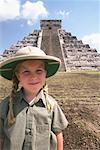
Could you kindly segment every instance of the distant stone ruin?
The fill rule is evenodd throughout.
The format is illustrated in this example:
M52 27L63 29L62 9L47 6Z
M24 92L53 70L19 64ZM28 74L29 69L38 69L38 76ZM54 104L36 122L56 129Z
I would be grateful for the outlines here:
M18 49L29 45L34 46L40 47L47 54L59 57L60 58L62 62L62 66L60 69L60 71L66 71L93 70L100 70L100 54L98 54L96 49L92 49L88 44L83 44L83 42L82 41L77 39L77 37L72 35L70 32L66 32L65 30L60 27L62 27L61 25L62 21L60 20L41 20L40 23L40 30L35 30L27 36L25 37L20 41L13 45L8 49L5 50L3 54L3 56L5 56L10 57L14 55Z

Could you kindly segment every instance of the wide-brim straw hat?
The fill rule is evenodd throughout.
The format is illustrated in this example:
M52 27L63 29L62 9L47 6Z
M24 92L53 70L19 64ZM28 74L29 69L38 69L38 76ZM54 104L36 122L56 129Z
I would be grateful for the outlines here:
M58 70L60 66L61 62L62 61L58 58L53 56L47 55L44 53L44 51L37 47L27 46L28 47L24 47L18 50L14 56L7 59L0 63L0 75L5 78L9 80L12 80L13 76L13 71L17 64L21 63L22 61L29 60L44 60L46 64L46 76L47 78L54 75Z

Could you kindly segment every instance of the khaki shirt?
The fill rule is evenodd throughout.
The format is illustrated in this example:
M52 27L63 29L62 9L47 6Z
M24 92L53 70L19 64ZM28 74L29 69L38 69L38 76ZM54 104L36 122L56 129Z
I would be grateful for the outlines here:
M7 118L8 107L9 101L9 97L8 97L1 102L0 107L0 121L1 119L0 128L0 138L4 138L4 146L3 150L56 150L57 148L56 133L59 133L67 127L68 123L62 111L56 101L50 96L48 96L48 100L51 105L53 106L51 111L48 111L46 106L46 102L44 94L42 90L40 92L36 98L31 105L31 106L27 103L23 95L22 90L20 90L17 94L17 99L13 104L13 109L16 120L15 124L11 125L11 127L8 123Z

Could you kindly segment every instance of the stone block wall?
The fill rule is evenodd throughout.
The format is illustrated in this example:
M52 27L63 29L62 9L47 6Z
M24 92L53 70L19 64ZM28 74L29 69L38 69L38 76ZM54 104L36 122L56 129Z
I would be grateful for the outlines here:
M3 54L3 57L10 57L14 55L18 49L29 45L32 46L36 46L42 48L45 53L50 55L55 56L60 58L62 62L62 67L61 65L60 71L68 71L87 70L100 70L100 54L98 54L96 49L94 49L90 48L89 44L83 44L82 40L78 40L76 36L72 35L71 32L66 32L66 30L62 29L61 22L63 21L59 20L41 20L40 23L40 30L35 30L31 33L28 34L28 36L26 36L20 41L19 41L15 44L11 45L11 47L5 50Z
M59 34L60 42L62 46L62 50L64 54L65 61L66 71L79 70L100 70L100 54L98 54L96 49L92 49L88 44L83 44L83 42L82 41L77 39L77 37L72 35L70 32L66 32L65 30L59 29Z

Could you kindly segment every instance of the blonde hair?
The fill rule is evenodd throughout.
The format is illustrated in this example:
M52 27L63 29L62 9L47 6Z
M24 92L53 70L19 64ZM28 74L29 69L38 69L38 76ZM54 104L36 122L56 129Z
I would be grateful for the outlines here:
M15 73L14 72L14 77L12 79L12 84L13 82L12 88L11 95L10 93L9 105L8 116L7 114L8 123L11 125L15 123L16 119L14 115L13 107L13 103L16 98L16 94L18 89L19 89L19 81L17 77L18 68L18 64L14 71ZM52 108L53 110L53 105L49 102L48 87L48 86L45 82L45 85L43 87L43 91L45 98L46 103L46 107L49 113L50 111L51 113Z
M53 108L53 106L49 101L48 89L48 85L46 83L44 87L43 86L43 90L45 97L46 105L48 112L51 112Z
M16 76L17 75L15 75L12 80L13 84L12 86L12 90L10 95L9 104L9 109L7 117L8 121L8 122L10 125L14 124L16 119L15 118L13 110L13 101L15 100L17 91L18 90L18 86L19 82Z

